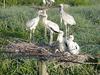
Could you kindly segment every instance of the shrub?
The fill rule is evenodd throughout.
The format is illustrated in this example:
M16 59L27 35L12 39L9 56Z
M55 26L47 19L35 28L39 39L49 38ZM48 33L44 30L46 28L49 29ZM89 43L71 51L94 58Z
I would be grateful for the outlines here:
M68 3L71 5L87 5L91 4L92 0L67 0L67 4Z
M54 6L55 5L57 5L61 3L67 3L71 5L86 5L95 4L96 2L96 4L100 2L99 0L94 1L96 0L55 0ZM5 0L6 2L5 1L6 6L19 5L33 5L31 4L38 5L42 5L42 3L43 5L42 0ZM4 2L3 4L4 0L0 0L0 6L3 6L4 4Z

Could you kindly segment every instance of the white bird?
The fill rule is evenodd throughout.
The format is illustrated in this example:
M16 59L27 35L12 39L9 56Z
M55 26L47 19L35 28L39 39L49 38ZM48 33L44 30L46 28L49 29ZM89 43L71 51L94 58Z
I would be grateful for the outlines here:
M53 34L54 32L59 33L60 30L58 24L55 23L47 19L48 18L48 14L47 16L46 12L42 15L43 17L43 22L46 28L50 30L50 39L49 44L51 45L53 42Z
M65 46L64 39L63 35L64 37L64 32L62 31L60 31L58 35L57 41L59 42L59 48L60 52L64 52L65 50Z
M32 19L33 20L29 20L26 24L27 28L30 29L30 42L32 38L32 32L34 35L34 32L39 22L40 18L39 16L41 12L41 10L38 11L38 16L37 17Z
M55 0L43 0L43 4L46 5L47 5L51 6L53 2L54 4Z
M74 36L73 35L69 35L69 36L68 40L67 38L65 42L67 43L68 49L71 54L75 54L75 55L79 54L80 49L79 45L75 42L74 41Z
M46 15L47 15L47 9L43 9L41 13L41 16ZM45 25L45 35L44 35L46 39L47 35L47 29Z
M61 25L63 20L66 30L66 35L68 35L69 31L69 27L66 25L71 25L71 26L76 24L74 17L70 15L64 11L64 7L63 4L60 4L60 14L61 20L60 18Z

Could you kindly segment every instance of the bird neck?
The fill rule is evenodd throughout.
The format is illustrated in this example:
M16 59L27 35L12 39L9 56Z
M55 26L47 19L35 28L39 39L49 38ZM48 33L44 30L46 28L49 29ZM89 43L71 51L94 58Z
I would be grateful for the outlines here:
M63 11L64 13L64 10L62 6L60 9L61 14Z
M47 21L47 17L44 17L43 20L44 23L48 22Z
M38 18L40 18L39 14L37 17Z

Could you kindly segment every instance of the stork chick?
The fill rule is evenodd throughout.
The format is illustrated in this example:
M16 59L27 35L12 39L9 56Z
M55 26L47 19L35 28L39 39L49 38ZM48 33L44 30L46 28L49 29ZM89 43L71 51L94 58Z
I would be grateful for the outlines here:
M68 39L66 41L69 51L71 54L75 54L75 55L79 54L80 49L79 45L75 42L74 41L74 36L72 35L70 35Z

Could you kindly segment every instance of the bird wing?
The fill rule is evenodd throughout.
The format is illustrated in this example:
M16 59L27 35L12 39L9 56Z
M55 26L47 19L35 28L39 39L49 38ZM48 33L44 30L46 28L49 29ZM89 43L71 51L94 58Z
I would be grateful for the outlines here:
M38 17L34 18L33 19L28 21L26 24L27 27L31 28L32 27L37 23L38 24L39 19L36 18Z
M75 25L76 23L76 22L73 16L70 15L64 12L62 15L63 20L69 24L71 25Z
M59 32L60 30L58 24L55 23L49 20L47 20L47 25L46 23L47 27L48 27L52 30L56 32Z
M80 47L79 46L75 41L74 44L77 50L80 50Z

